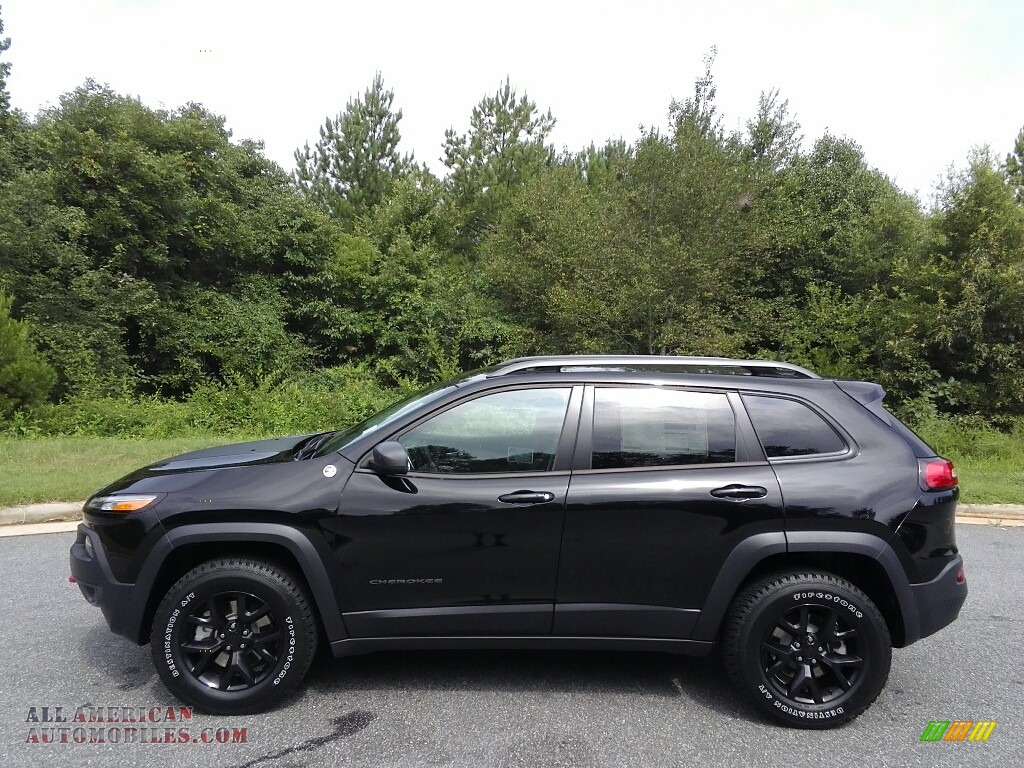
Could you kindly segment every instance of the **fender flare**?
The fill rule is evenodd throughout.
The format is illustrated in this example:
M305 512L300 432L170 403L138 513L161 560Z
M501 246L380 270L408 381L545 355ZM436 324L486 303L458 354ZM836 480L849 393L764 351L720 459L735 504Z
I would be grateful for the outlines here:
M896 553L887 542L877 536L861 532L835 531L797 531L787 533L777 532L756 534L740 542L725 560L709 592L700 616L691 636L692 640L713 641L735 595L748 575L767 558L776 554L807 552L816 554L841 553L859 554L870 558L881 565L891 586L899 608L904 628L905 645L915 641L920 637L919 619L909 582Z
M292 554L305 579L327 636L328 643L348 637L338 605L333 584L325 567L323 557L312 541L299 530L289 526L273 523L200 523L171 529L157 543L149 554L135 584L137 595L150 596L154 584L166 560L174 551L191 544L209 544L213 542L264 542L284 547ZM138 610L137 620L140 636L144 629L141 625L147 600L142 598Z

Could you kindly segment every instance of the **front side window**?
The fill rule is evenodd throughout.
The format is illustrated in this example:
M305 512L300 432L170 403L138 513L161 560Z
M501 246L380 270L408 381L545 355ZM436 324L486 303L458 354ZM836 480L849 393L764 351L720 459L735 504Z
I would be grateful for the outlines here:
M567 388L542 388L500 392L483 396L455 406L406 432L399 440L409 453L412 472L438 474L513 473L549 471L553 468L571 391Z
M597 388L595 395L591 468L598 469L651 467L736 462L735 418L726 394L695 392L654 388Z
M797 401L775 397L742 395L742 399L761 444L768 458L803 456L819 454L832 454L844 451L847 445L820 416L807 406Z

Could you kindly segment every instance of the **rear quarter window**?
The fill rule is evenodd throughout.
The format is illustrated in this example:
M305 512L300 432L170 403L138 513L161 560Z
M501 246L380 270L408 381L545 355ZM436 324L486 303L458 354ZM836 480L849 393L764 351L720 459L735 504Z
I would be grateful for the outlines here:
M742 399L767 458L799 457L841 453L847 449L845 442L827 422L807 405L794 400L776 397L743 395Z

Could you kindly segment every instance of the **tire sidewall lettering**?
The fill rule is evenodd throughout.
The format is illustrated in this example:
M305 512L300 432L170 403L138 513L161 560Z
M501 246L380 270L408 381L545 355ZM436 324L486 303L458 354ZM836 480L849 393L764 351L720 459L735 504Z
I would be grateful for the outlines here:
M863 610L851 601L842 597L826 591L798 591L792 595L793 602L799 602L809 600L819 600L830 602L835 606L844 609L854 616L858 619L863 618Z
M296 623L291 615L286 615L283 620L288 638L288 648L282 668L274 679L272 684L277 687L285 678L292 666L296 652Z

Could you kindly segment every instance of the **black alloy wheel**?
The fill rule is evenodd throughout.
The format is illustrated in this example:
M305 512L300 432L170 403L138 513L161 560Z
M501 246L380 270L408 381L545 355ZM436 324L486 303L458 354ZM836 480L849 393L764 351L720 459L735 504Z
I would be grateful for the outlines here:
M167 593L154 615L150 650L158 673L167 687L182 700L212 713L239 714L264 710L299 684L310 666L317 648L317 626L303 585L292 573L272 562L235 558L226 558L203 563L182 576Z
M765 577L745 587L736 597L722 633L722 659L731 678L765 714L783 725L816 729L832 727L857 717L876 699L887 679L891 661L891 638L884 617L865 593L843 578L824 572L792 572Z
M178 645L190 673L208 687L223 691L243 690L261 683L276 666L285 646L285 640L280 623L266 602L251 594L243 592L223 592L211 596L185 616L185 628L178 634Z
M835 700L855 685L863 669L864 661L859 652L857 630L844 620L835 609L818 606L800 605L783 614L773 626L769 628L761 644L761 665L770 688L777 695L799 704L824 704Z

